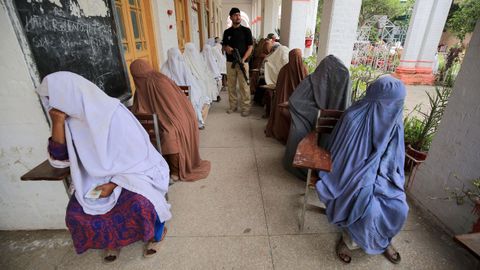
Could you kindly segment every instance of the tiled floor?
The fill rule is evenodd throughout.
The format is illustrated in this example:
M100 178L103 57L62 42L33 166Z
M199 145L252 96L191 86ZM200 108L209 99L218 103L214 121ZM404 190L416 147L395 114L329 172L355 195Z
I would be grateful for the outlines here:
M68 231L0 232L0 269L207 269L356 269L475 269L476 260L452 242L450 237L440 232L422 217L417 209L412 205L408 220L403 230L393 241L402 256L402 263L394 266L382 256L369 256L359 251L354 253L352 264L346 265L337 259L334 249L339 236L338 229L328 223L327 218L313 208L308 208L305 232L300 232L298 227L304 183L294 178L283 169L280 162L284 149L283 145L272 139L265 137L263 131L267 121L261 118L262 110L258 107L253 109L251 116L245 118L236 113L229 115L224 112L227 107L226 94L222 93L224 98L220 104L214 104L208 116L206 129L201 132L201 158L212 161L212 171L207 179L191 183L175 183L169 193L172 206L173 218L168 224L169 231L158 255L149 259L142 258L143 243L138 242L122 249L119 259L112 265L102 264L100 251L91 250L81 255L75 254ZM422 86L409 89L406 105L426 101ZM318 200L311 191L310 201L315 204Z

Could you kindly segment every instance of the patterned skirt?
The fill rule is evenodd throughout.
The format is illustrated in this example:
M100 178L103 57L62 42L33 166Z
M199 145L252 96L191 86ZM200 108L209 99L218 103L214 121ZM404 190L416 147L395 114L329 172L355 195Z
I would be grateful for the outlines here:
M102 215L89 215L84 212L82 207L74 196L72 196L68 205L66 215L66 224L72 236L74 246L77 253L80 254L90 249L118 249L128 245L139 240L146 242L162 234L164 224L159 221L157 214L152 203L144 197L128 190L122 189L121 195L113 209Z

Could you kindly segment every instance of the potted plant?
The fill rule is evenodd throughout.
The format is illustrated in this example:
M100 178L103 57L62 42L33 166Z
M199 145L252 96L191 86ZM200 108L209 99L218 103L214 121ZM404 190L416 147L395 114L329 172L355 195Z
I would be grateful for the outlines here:
M309 27L306 32L305 43L305 48L310 48L312 46L313 40L313 33L311 29Z
M480 177L476 178L477 179L470 180L472 188L466 188L464 184L461 190L457 188L453 189L446 187L445 189L448 194L448 196L442 199L450 200L454 200L458 205L462 205L466 202L471 203L473 207L472 212L474 214L477 216L477 221L473 224L472 229L472 233L480 232ZM460 180L456 174L453 174L456 178ZM435 197L432 199L436 199Z
M421 109L421 105L417 105L404 119L405 144L407 156L414 157L409 160L416 162L425 160L432 140L437 131L440 122L443 116L452 89L448 87L436 87L434 95L427 92L427 94L429 101L429 109L425 111Z

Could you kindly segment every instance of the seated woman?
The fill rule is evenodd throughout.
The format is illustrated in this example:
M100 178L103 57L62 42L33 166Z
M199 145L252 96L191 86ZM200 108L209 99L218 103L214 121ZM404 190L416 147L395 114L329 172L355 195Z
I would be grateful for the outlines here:
M380 78L368 87L365 97L354 104L347 110L337 124L332 134L329 146L333 161L331 173L321 172L316 187L320 200L325 203L327 216L330 222L343 229L343 236L337 247L337 253L340 259L347 263L351 262L351 255L350 250L359 247L369 254L384 254L392 263L399 263L401 259L400 255L391 245L392 238L399 233L407 217L408 209L404 187L404 153L403 106L406 93L403 83L389 75Z
M328 109L345 110L350 103L350 88L349 71L339 59L332 55L329 55L322 60L314 72L306 77L297 87L289 99L289 109L291 117L291 122L283 163L283 167L302 180L305 181L307 173L305 169L293 168L292 164L298 144L307 134L315 128L316 121L319 109Z
M288 63L289 57L289 53L290 49L285 46L280 46L275 50L270 53L266 58L265 56L264 64L264 68L263 72L266 85L267 84L276 84L278 76L280 70L284 65Z
M170 48L167 52L167 61L163 64L161 68L161 72L174 81L177 85L186 86L190 86L189 97L196 114L199 127L199 129L204 129L204 122L202 114L203 105L208 104L208 99L204 96L202 96L202 90L200 86L193 76L191 70L187 67L182 55L178 48Z
M216 83L217 89L217 94L216 101L218 102L220 101L219 92L221 91L222 85L222 75L220 71L219 65L216 58L213 47L207 44L205 44L203 50L202 55L205 62L210 72L209 74L212 75Z
M49 140L48 148L52 165L56 167L70 166L70 171L74 193L67 207L66 216L66 225L71 233L75 250L79 254L89 249L105 249L104 262L109 263L115 261L118 256L120 248L142 239L148 243L143 256L148 257L156 254L158 242L165 236L164 222L171 219L170 206L165 199L169 182L169 171L166 162L150 142L149 136L131 112L116 99L109 97L95 85L79 75L69 72L56 72L45 77L37 90L52 120L52 136Z
M172 180L193 181L202 179L207 177L210 171L210 162L201 160L199 152L199 132L194 110L191 104L187 98L173 81L164 75L153 70L145 60L137 59L130 64L130 69L136 88L134 100L132 108L132 112L137 113L156 113L160 122L161 134L160 133L162 153L169 164L171 176Z
M271 52L272 44L269 40L265 39L261 39L258 44L255 48L253 55L253 60L250 71L250 90L251 94L254 94L254 102L262 106L263 99L263 95L264 91L263 89L257 89L259 85L260 74L260 70L264 61L266 57ZM255 72L253 70L259 70Z
M299 49L294 49L289 52L289 62L281 68L275 90L275 97L272 104L270 116L265 132L267 137L274 137L285 145L286 143L290 127L291 118L288 110L278 107L277 105L288 101L294 90L307 75L307 70L302 58L302 51Z
M204 90L204 94L209 100L209 102L216 101L218 96L218 90L216 82L214 76L206 66L207 65L196 46L192 43L185 43L184 58L187 65L190 69L195 78L199 83Z

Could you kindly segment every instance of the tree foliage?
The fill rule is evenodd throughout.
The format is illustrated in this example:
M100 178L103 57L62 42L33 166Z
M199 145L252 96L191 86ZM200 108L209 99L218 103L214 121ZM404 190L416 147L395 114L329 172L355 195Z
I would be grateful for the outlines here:
M473 32L477 21L480 17L480 0L465 0L463 1L457 1L460 3L454 5L458 5L455 10L452 11L447 22L447 28L457 36L462 42L466 35L467 34Z
M386 15L391 21L395 21L399 19L409 15L411 9L415 1L413 0L409 0L402 2L399 0L363 0L359 19L359 25L363 25L366 20L375 15Z

